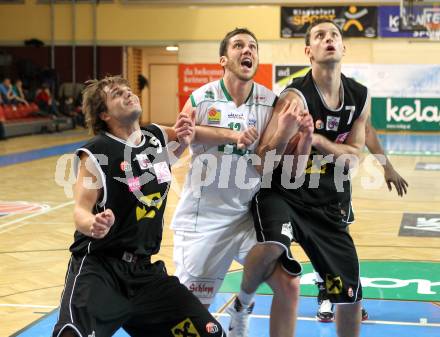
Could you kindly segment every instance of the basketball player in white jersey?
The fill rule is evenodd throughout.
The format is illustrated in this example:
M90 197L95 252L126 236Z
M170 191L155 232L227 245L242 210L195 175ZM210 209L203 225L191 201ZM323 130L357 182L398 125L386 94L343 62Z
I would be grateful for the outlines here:
M209 83L194 91L182 111L187 112L195 109L196 133L191 145L191 165L180 200L173 218L171 227L174 231L174 260L176 267L176 275L207 307L211 303L221 284L233 260L243 263L248 252L256 242L252 218L249 211L252 199L259 188L260 176L249 157L258 145L259 139L271 117L272 110L277 98L275 94L263 86L252 81L258 66L258 43L253 33L246 29L238 28L226 34L220 45L220 64L225 71L222 79ZM282 326L290 318L282 314L290 312L282 307L291 303L279 299L290 297L288 292L296 287L290 285L290 279L277 277L283 273L275 272L268 281L274 292L274 299L276 314L271 317L271 325ZM286 123L285 139L290 139L298 130L296 118L290 118L290 124ZM251 313L253 305L244 301L236 301L230 309L238 311L245 308L246 313ZM241 335L240 330L247 330L247 326L232 327L229 336Z

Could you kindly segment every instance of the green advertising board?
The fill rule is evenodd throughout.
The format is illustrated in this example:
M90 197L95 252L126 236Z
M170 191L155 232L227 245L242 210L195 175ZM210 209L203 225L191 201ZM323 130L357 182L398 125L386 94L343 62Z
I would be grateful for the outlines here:
M363 288L363 297L373 299L406 300L427 301L440 302L440 263L408 261L362 261L360 266L361 274L361 281ZM301 278L301 295L308 296L317 296L317 288L314 282L315 277L310 263L303 263L303 274ZM220 290L222 292L230 292L239 293L242 271L228 273ZM264 283L258 290L258 294L272 294L271 289Z
M373 97L372 102L371 113L372 123L375 128L379 130L395 130L418 131L440 131L440 98L406 98L384 97Z

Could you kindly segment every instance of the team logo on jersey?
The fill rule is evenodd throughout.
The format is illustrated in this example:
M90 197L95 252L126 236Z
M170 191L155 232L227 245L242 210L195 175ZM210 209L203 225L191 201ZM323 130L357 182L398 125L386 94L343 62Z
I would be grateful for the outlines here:
M219 125L221 120L221 110L218 110L214 107L212 107L208 112L208 125Z
M127 182L129 189L130 192L139 191L141 187L140 182L140 181L139 177L130 177L132 178L127 178Z
M171 329L172 334L176 337L200 337L200 336L193 323L190 318L186 318L185 320L179 323Z
M131 171L131 165L130 163L126 161L122 161L120 164L120 169L124 172Z
M204 98L207 99L214 99L214 95L213 91L209 90L205 92Z
M217 333L219 331L219 327L214 323L212 322L210 322L206 324L206 331L211 334Z
M324 124L322 120L318 119L319 120L316 120L315 124L315 128L318 130L320 130L324 128Z
M341 117L331 116L327 116L326 129L326 130L331 131L337 131L338 129L340 118Z
M138 161L139 165L142 170L145 170L152 167L152 165L148 158L146 154L142 153L136 155L136 160Z
M335 143L342 144L340 143L344 143L349 134L349 132L347 132L345 133L339 134L335 140Z
M137 221L139 221L144 218L148 218L151 219L155 217L156 216L156 212L161 209L163 202L161 196L162 195L158 192L156 193L150 194L146 196L142 196L139 200L143 203L141 205L136 207L136 217Z
M341 293L342 291L343 286L342 281L340 276L333 277L332 275L327 274L326 277L325 283L326 289L328 294L334 294L336 295Z
M353 288L351 287L349 287L348 291L348 295L351 299L354 295Z

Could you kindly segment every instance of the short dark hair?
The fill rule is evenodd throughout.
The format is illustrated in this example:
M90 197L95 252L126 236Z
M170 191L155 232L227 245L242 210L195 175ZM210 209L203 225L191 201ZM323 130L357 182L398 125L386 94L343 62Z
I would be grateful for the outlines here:
M245 34L249 35L255 40L257 44L257 49L258 47L258 41L255 35L251 31L246 28L235 28L235 29L227 33L223 39L220 44L219 52L219 56L225 56L227 52L229 41L233 36L240 34Z
M334 25L338 30L341 35L342 39L343 37L343 33L341 28L333 21L329 19L321 18L323 19L318 19L314 21L308 26L305 36L305 45L308 46L310 45L311 30L316 26L323 23L330 23Z
M107 131L108 128L105 122L100 118L100 114L107 111L106 98L106 94L103 89L107 86L112 87L115 85L125 85L129 87L128 81L119 76L108 76L100 80L90 80L85 83L86 87L82 93L83 97L82 108L89 131L95 135L103 131Z

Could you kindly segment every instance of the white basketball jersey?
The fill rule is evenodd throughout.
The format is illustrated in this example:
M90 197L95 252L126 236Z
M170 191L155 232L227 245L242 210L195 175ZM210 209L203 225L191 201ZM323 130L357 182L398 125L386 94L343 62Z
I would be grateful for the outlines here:
M207 84L193 92L190 98L193 106L196 110L196 124L217 127L228 128L238 131L242 131L252 126L258 130L259 138L250 147L244 150L237 149L236 144L229 144L211 147L199 144L191 144L190 150L192 155L191 166L187 175L185 185L170 228L177 230L198 231L213 230L227 226L232 223L240 222L249 216L250 203L260 184L260 176L250 161L249 154L253 153L258 145L261 136L270 119L273 107L276 100L276 95L264 86L254 83L250 94L245 103L237 108L221 79Z

